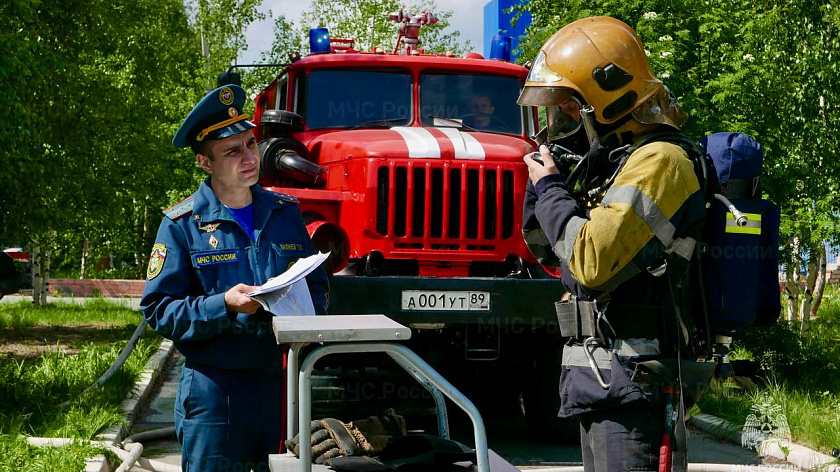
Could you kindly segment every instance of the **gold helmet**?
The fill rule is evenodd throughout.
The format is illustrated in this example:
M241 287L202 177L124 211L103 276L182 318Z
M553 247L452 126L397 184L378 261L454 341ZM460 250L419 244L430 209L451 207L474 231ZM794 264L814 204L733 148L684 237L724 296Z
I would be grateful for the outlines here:
M631 112L638 122L645 124L662 123L677 127L685 121L685 116L675 99L651 71L643 45L634 30L621 21L608 17L591 17L572 22L555 33L542 47L534 62L518 101L522 105L547 107L549 139L568 136L579 129L581 120L579 113L581 106L591 106L594 120L603 125L614 124Z

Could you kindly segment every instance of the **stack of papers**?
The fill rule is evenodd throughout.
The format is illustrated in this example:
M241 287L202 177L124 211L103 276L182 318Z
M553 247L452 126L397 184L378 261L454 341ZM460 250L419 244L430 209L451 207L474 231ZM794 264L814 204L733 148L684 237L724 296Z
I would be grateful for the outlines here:
M265 310L277 316L301 315L315 315L314 307L305 278L309 274L318 267L329 257L330 252L316 254L298 260L285 272L269 280L257 289L247 294L260 304Z

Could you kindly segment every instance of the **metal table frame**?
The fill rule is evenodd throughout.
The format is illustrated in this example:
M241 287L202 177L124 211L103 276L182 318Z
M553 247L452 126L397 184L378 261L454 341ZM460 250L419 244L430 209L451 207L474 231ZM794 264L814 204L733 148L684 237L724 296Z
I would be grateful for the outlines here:
M312 402L311 375L316 362L329 354L383 352L388 355L431 393L436 405L439 436L449 438L448 418L444 395L468 415L473 425L478 472L490 472L488 450L484 423L475 405L414 352L403 346L389 341L409 338L404 333L409 329L381 315L364 315L368 321L385 323L390 330L365 332L364 326L352 329L354 335L329 336L329 329L335 330L327 319L335 316L301 317L309 319L300 321L310 324L314 322L324 325L324 332L305 331L279 334L277 322L275 326L278 342L291 342L287 360L287 437L291 438L300 433L300 472L312 472L310 426ZM329 342L313 350L300 362L300 350L307 342ZM361 315L339 316L343 322ZM294 325L295 320L288 318L284 322ZM400 329L394 331L395 326Z

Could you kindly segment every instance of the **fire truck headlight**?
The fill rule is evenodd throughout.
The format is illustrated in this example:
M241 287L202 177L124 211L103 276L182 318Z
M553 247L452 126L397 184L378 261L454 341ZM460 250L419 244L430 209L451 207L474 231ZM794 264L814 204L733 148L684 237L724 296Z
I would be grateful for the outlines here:
M512 37L505 35L496 35L492 37L490 59L510 62L511 58L511 53Z
M324 220L318 220L307 224L307 229L315 247L320 252L325 253L330 252L330 255L323 265L325 270L329 275L341 271L347 264L350 256L349 239L346 233L342 228L335 224Z
M313 28L309 30L310 54L322 54L331 52L330 39L328 28Z

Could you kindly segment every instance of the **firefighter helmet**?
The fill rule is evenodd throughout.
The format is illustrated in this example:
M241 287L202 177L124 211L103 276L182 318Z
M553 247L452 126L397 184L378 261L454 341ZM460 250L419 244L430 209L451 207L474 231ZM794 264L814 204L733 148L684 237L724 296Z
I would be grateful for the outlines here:
M559 138L570 135L579 128L580 117L575 115L582 106L588 105L594 108L594 119L602 125L611 125L632 112L635 119L644 124L663 123L678 127L686 118L673 97L651 71L643 45L634 30L620 20L608 17L591 17L572 22L555 33L542 47L533 64L518 102L522 105L541 106L546 108L549 125L549 138Z

